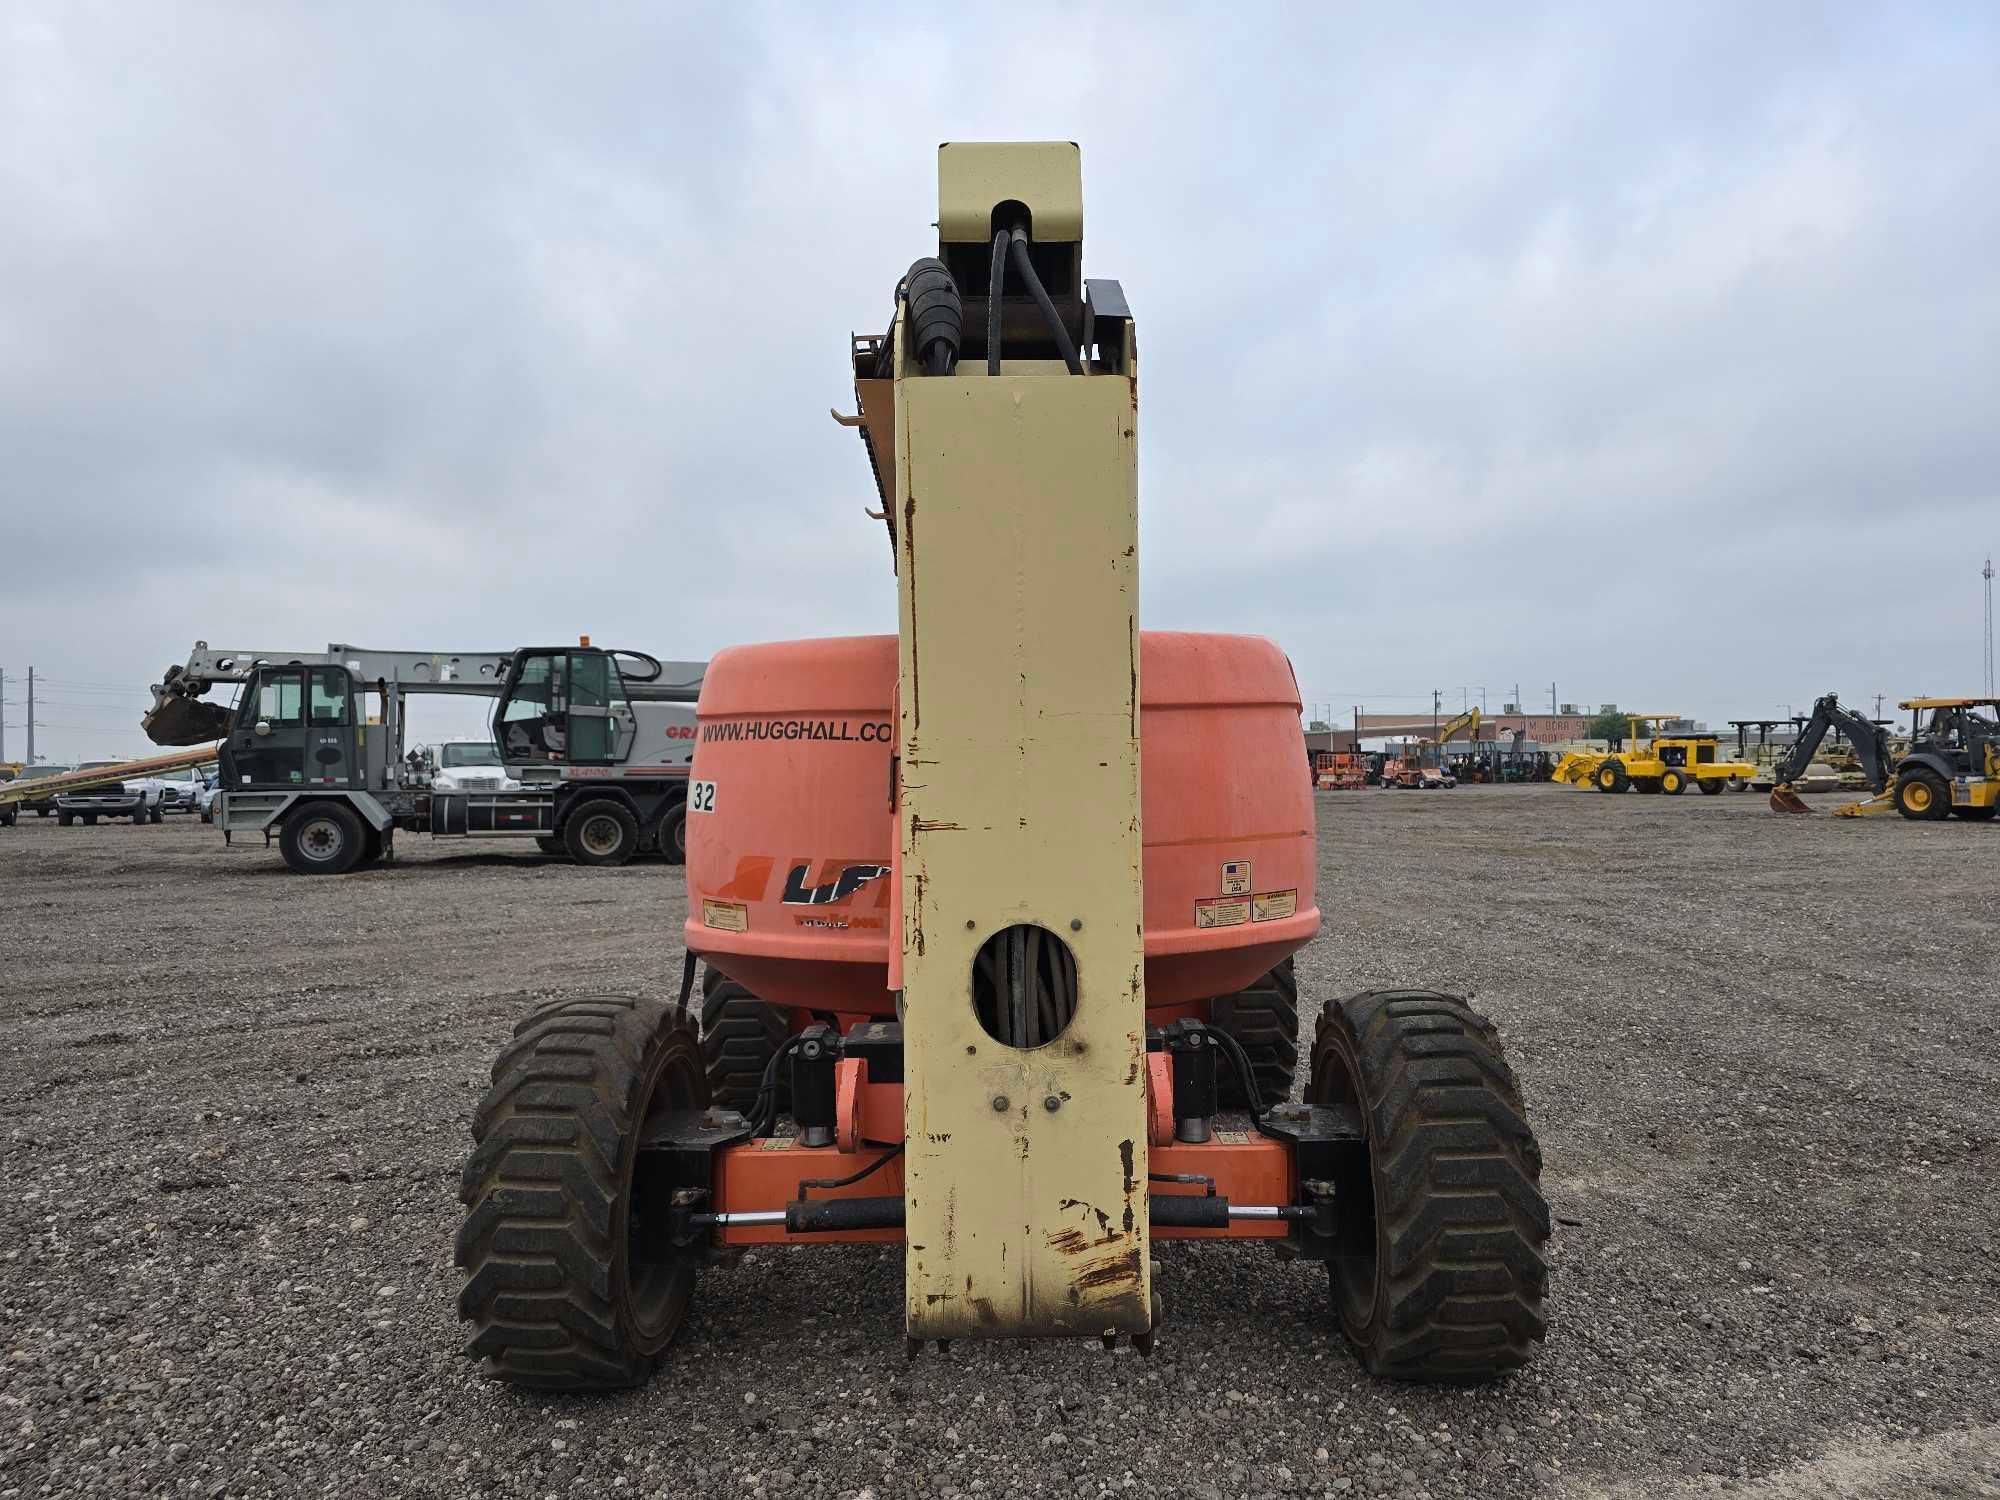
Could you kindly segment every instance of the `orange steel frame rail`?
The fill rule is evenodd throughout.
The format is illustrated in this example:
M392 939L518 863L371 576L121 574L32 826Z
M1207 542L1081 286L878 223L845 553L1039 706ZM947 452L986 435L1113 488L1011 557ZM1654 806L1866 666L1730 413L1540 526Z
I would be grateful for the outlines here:
M711 1208L725 1214L779 1211L804 1196L825 1200L903 1195L902 1157L896 1154L863 1179L845 1186L801 1192L802 1181L852 1177L902 1144L904 1119L902 1083L870 1083L865 1059L848 1058L838 1064L836 1145L806 1148L795 1138L771 1137L748 1140L716 1153ZM1206 1176L1214 1179L1214 1193L1238 1204L1294 1204L1300 1200L1294 1153L1289 1143L1250 1131L1217 1130L1209 1141L1193 1145L1174 1141L1170 1070L1164 1053L1148 1053L1149 1171L1158 1176ZM727 1224L714 1229L715 1243L726 1246L899 1243L906 1238L901 1228L795 1233L780 1224ZM1285 1220L1237 1220L1225 1228L1192 1228L1154 1223L1150 1235L1160 1239L1283 1240L1292 1232ZM1074 1221L1049 1229L1053 1236L1102 1232L1087 1205L1077 1204ZM1206 1195L1204 1185L1154 1180L1150 1185L1154 1195Z

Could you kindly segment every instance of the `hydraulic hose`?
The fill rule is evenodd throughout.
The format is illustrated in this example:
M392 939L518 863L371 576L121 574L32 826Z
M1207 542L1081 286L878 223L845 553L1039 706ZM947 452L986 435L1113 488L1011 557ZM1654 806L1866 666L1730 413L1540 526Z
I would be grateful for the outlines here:
M1004 295L1009 234L1004 230L995 233L992 248L988 295L987 338L987 372L989 376L999 376L1001 365L1001 330L1002 300Z
M1011 235L1011 246L1014 265L1039 306L1069 372L1074 375L1081 375L1083 371L1075 344L1032 265L1026 233L1016 226ZM989 373L997 373L994 357L989 354ZM989 324L997 322L997 314L989 314Z

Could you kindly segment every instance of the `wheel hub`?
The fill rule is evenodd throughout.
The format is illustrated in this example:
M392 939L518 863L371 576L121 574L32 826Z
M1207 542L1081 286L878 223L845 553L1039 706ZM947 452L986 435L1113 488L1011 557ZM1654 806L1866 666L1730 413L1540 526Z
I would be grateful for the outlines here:
M300 839L301 849L308 857L318 861L329 861L337 857L341 851L344 841L340 828L329 819L315 819L307 824L302 831Z
M588 851L595 855L607 855L615 851L620 841L620 831L616 821L608 817L599 816L588 819L581 832L581 840Z

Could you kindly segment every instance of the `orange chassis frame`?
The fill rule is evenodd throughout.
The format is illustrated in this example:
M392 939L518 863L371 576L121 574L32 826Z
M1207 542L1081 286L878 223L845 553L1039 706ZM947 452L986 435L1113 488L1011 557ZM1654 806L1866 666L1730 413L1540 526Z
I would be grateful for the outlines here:
M767 1137L740 1142L715 1153L710 1210L727 1214L780 1211L799 1198L802 1180L841 1178L860 1172L904 1140L903 1084L869 1082L866 1058L843 1058L836 1067L836 1144L826 1147L805 1147L792 1137ZM1213 1177L1215 1194L1240 1205L1292 1205L1300 1202L1295 1153L1287 1142L1257 1133L1217 1130L1206 1143L1175 1142L1170 1059L1162 1052L1147 1053L1150 1173ZM715 1243L724 1246L791 1244L894 1243L905 1238L901 1228L792 1233L781 1224L723 1224L712 1229ZM1284 1240L1292 1229L1282 1218L1233 1220L1226 1228L1153 1227L1153 1238ZM864 1178L845 1187L811 1190L814 1199L897 1196L903 1193L902 1158L898 1154ZM1153 1181L1153 1194L1207 1195L1203 1185ZM1080 1220L1091 1211L1078 1204Z

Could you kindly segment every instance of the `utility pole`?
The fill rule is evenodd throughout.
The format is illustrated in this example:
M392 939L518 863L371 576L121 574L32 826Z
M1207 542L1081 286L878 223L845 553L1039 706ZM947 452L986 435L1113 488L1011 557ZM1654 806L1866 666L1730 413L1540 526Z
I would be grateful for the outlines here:
M1882 714L1882 706L1885 695L1879 692L1875 696L1874 700L1875 704L1875 712L1874 717L1879 720Z
M1982 573L1984 584L1984 622L1985 630L1984 653L1984 694L1989 698L1995 696L1995 662L1993 584L1995 573L1991 555L1985 561Z
M28 670L26 720L26 764L31 766L37 763L35 747L35 730L36 726L35 705L35 669L31 664Z
M1556 685L1553 681L1550 685L1550 713L1552 717L1556 715L1557 711L1557 689Z
M1434 689L1433 694L1433 732L1431 738L1434 743L1437 738L1442 694L1442 690Z
M0 762L4 762L6 758L5 747L5 709L6 705L5 690L5 677L4 668L0 668Z

